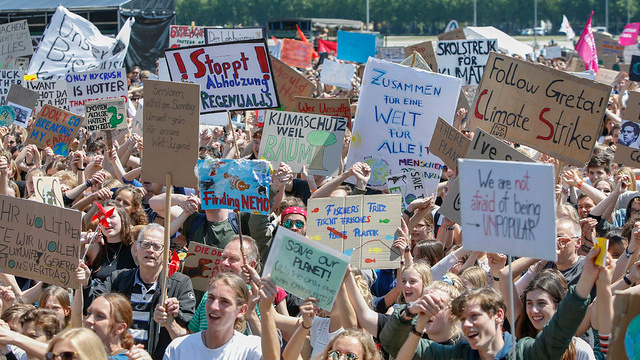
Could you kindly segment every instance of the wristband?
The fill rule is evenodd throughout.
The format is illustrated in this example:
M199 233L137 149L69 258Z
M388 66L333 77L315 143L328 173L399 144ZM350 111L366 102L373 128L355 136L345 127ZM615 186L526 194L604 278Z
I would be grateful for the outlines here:
M453 227L447 227L446 230L450 231L454 231L456 229Z
M90 188L92 185L92 180L90 179L86 181L85 184L87 188Z
M404 252L411 252L411 249L409 245L407 245L404 250Z
M583 251L587 253L591 250L591 248L586 246L585 244L582 244L580 248Z
M301 323L302 327L303 328L307 330L309 330L312 326L312 325L308 327L305 327L304 322L304 321Z
M576 188L577 186L577 189L581 189L582 184L586 181L582 180L577 184Z
M495 276L492 276L494 281L499 282L500 280L500 278Z
M406 209L405 210L404 208L403 213L409 217L413 216L413 212L411 212Z
M77 167L77 170L82 171L83 171L87 168L83 168Z
M633 282L629 279L627 275L626 274L623 278L624 281L627 285L632 286L633 286Z
M629 252L629 247L628 247L626 248L625 249L625 256L628 260L635 252L635 249L633 252Z
M422 332L420 332L416 329L415 324L412 324L411 327L411 332L415 335L419 337L423 337L424 333Z

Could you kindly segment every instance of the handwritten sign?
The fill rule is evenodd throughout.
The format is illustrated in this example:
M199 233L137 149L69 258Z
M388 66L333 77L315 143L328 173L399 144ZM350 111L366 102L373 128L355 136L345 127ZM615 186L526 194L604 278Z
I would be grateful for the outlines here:
M263 32L262 28L217 28L207 27L205 30L205 36L206 44L213 44L227 42L234 42L238 41L260 39L264 38Z
M356 64L349 64L328 60L323 60L322 67L320 74L320 80L323 84L336 86L342 88L350 89L353 87L352 82L353 81L356 68Z
M314 305L326 310L331 310L349 263L349 257L336 251L281 227L275 235L263 272L263 276L270 275L270 280L288 292L301 298L314 297L319 301Z
M615 297L614 304L614 314L612 323L614 327L610 343L609 358L614 359L637 359L638 351L640 351L640 344L638 339L640 338L640 296L636 293L620 293L618 292Z
M175 48L198 45L205 45L205 28L201 26L171 25L169 35L169 48Z
M401 173L405 169L416 168L423 172L427 179L426 186L434 191L439 181L442 165L440 160L429 152L428 147L439 116L452 123L458 96L462 83L461 79L407 67L372 58L368 62L365 70L362 89L347 162L348 167L356 162L365 161L373 170L368 186L378 189L386 189L386 179L391 174Z
M198 150L199 86L195 84L185 84L161 81L145 80L145 102L143 119L144 164L141 177L146 181L165 183L166 173L171 171L173 185L195 188L197 183L193 173L198 155Z
M597 82L611 86L612 86L619 76L619 72L618 71L602 68L598 70L598 72L594 78Z
M11 125L14 121L16 116L15 110L10 106L6 105L2 105L1 107L0 105L0 126L7 127Z
M220 272L223 250L212 246L191 241L189 244L187 253L184 262L182 273L190 277L194 289L200 291L207 291L209 286L209 280Z
M594 146L600 134L600 127L609 96L611 87L567 74L541 65L537 65L496 53L491 53L485 72L478 90L472 115L472 126L482 128L497 137L508 139L521 144L525 144L571 164L581 165L589 161Z
M21 70L12 70L0 69L0 105L6 105L6 98L12 85L13 84L24 85L24 72Z
M279 106L278 95L276 91L266 44L264 40L251 40L243 42L218 44L165 50L165 54L172 81L200 84L200 113L224 112L234 110L242 110L268 108L275 108Z
M67 74L65 78L68 88L69 107L70 111L84 116L86 101L100 100L121 97L128 100L128 93L126 73L125 69L113 69L111 70L101 70L79 73Z
M15 58L22 56L31 55L33 52L33 48L31 40L29 28L27 20L21 20L0 25L0 44L3 44L0 48L0 59Z
M392 175L387 178L387 183L390 194L398 194L402 195L402 209L405 209L413 200L422 199L428 196L421 172L414 170Z
M200 187L201 205L202 209L234 209L255 214L268 215L270 211L269 194L269 185L271 181L271 166L269 162L262 160L224 160L208 158L197 162L197 171Z
M438 41L436 48L436 53L439 73L454 76L465 80L465 83L469 85L476 85L480 83L485 65L489 57L490 52L498 50L497 43L497 39L476 39L472 40L462 40Z
M462 40L466 39L465 33L463 28L458 28L453 30L437 35L437 37L439 41L452 40Z
M401 251L392 248L395 232L400 225L401 203L401 195L392 194L385 195L361 195L336 198L325 198L309 199L308 206L307 237L340 252L351 256L351 264L360 268L397 268L401 259Z
M12 107L16 114L14 124L24 128L26 128L34 108L37 103L39 94L36 91L30 90L24 87L14 83L11 86L6 99L8 105Z
M555 191L554 170L553 165L547 164L461 159L458 164L459 171L462 228L464 233L463 246L469 250L493 252L553 261L556 261Z
M598 58L604 57L606 55L623 56L624 49L625 47L619 44L617 40L613 38L609 35L602 34L598 32L594 32L593 35L595 41Z
M640 56L640 48L636 45L633 45L629 46L625 46L623 54L625 64L631 64L633 55L634 56Z
M387 47L380 47L376 56L378 58L387 61L394 62L398 63L403 61L406 57L405 52L405 48L401 46L391 46Z
M348 122L346 118L294 112L288 112L267 110L264 123L262 139L260 146L259 157L271 162L273 167L277 168L282 161L291 166L293 172L300 172L305 165L310 174L328 176L333 176L337 174L340 165L344 136Z
M353 32L342 31L338 30L337 35L337 58L341 60L363 63L367 62L368 57L373 57L376 53L376 35L374 34Z
M431 153L439 157L446 164L448 168L452 169L457 172L457 159L464 157L468 150L471 141L442 118L438 118L437 124L429 147Z
M640 93L630 90L627 102L627 106L622 117L626 120L623 120L615 153L614 162L633 167L640 167L640 142L638 141L640 133Z
M295 111L297 104L296 96L300 96L309 97L313 91L314 87L314 84L301 74L283 62L271 56L271 61L277 87L277 91L281 104L280 110Z
M125 99L121 98L114 98L101 100L89 101L85 102L85 113L86 121L85 125L88 131L108 130L119 129L127 129Z
M36 120L32 123L32 127L29 132L27 143L35 144L40 150L50 146L57 155L67 156L70 147L78 132L79 127L82 126L83 118L77 115L51 105L45 104L37 115Z
M422 57L427 63L429 67L432 71L437 72L438 70L437 58L434 49L433 43L430 41L426 41L424 42L408 46L404 48L405 53L405 57L410 57L414 51L421 55Z
M0 242L0 271L6 273L65 287L76 288L75 273L80 253L81 212L40 203L28 200L6 196L0 196L0 225L5 233Z
M46 204L55 206L60 207L64 207L64 203L59 180L57 177L46 177L35 177L34 179L35 197L36 201Z
M351 111L349 99L343 98L313 98L296 96L297 105L295 110L299 112L310 113L322 115L344 117L350 121L351 117Z
M313 44L306 42L286 38L282 40L280 60L286 64L293 67L305 69L311 64L314 49L313 48Z
M69 110L67 84L65 80L37 80L33 81L26 81L21 84L29 90L37 91L39 95L35 109L38 113L42 107L46 104L52 105L65 110Z

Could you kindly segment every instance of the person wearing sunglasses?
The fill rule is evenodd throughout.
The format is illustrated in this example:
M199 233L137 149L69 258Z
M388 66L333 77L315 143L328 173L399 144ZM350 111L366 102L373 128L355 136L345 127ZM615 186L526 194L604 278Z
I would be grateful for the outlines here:
M83 328L70 328L61 332L54 337L49 344L48 351L45 355L44 360L107 360L107 355L104 347L99 337L91 330Z
M380 360L382 359L370 335L359 329L348 329L333 338L329 343L326 350L319 358L319 360Z
M306 230L307 212L302 207L292 206L287 208L282 212L281 217L282 221L280 225L286 228L301 235L306 235Z
M167 299L164 304L160 303L161 288L160 277L162 270L163 252L169 250L164 248L164 228L160 225L153 223L143 228L132 248L134 257L139 264L137 268L116 271L102 283L96 284L87 289L87 277L88 268L83 264L79 265L85 270L84 277L79 276L91 302L101 295L111 292L119 292L130 300L134 311L133 322L130 330L137 344L142 344L155 359L162 358L165 349L172 339L182 333L191 319L194 313L196 302L190 277L176 271L168 280L167 293ZM159 336L156 335L158 326L162 326Z

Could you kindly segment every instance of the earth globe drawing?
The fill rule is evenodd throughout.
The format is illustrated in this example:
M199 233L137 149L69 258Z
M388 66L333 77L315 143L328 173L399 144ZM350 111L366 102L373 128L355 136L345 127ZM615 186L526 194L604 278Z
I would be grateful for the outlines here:
M637 315L631 322L627 328L624 341L625 349L627 356L630 360L640 360L640 315Z
M389 174L388 164L380 159L370 158L363 161L370 166L371 170L371 175L369 185L374 186L383 186L386 182L387 178Z

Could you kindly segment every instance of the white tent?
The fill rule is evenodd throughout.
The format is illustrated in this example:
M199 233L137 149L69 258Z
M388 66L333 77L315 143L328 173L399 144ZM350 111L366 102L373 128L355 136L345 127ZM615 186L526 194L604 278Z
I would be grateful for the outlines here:
M492 26L488 26L484 27L468 27L464 28L465 38L470 39L497 38L498 49L510 55L519 55L524 58L525 58L527 54L533 54L533 48L525 43L519 41L496 28Z

